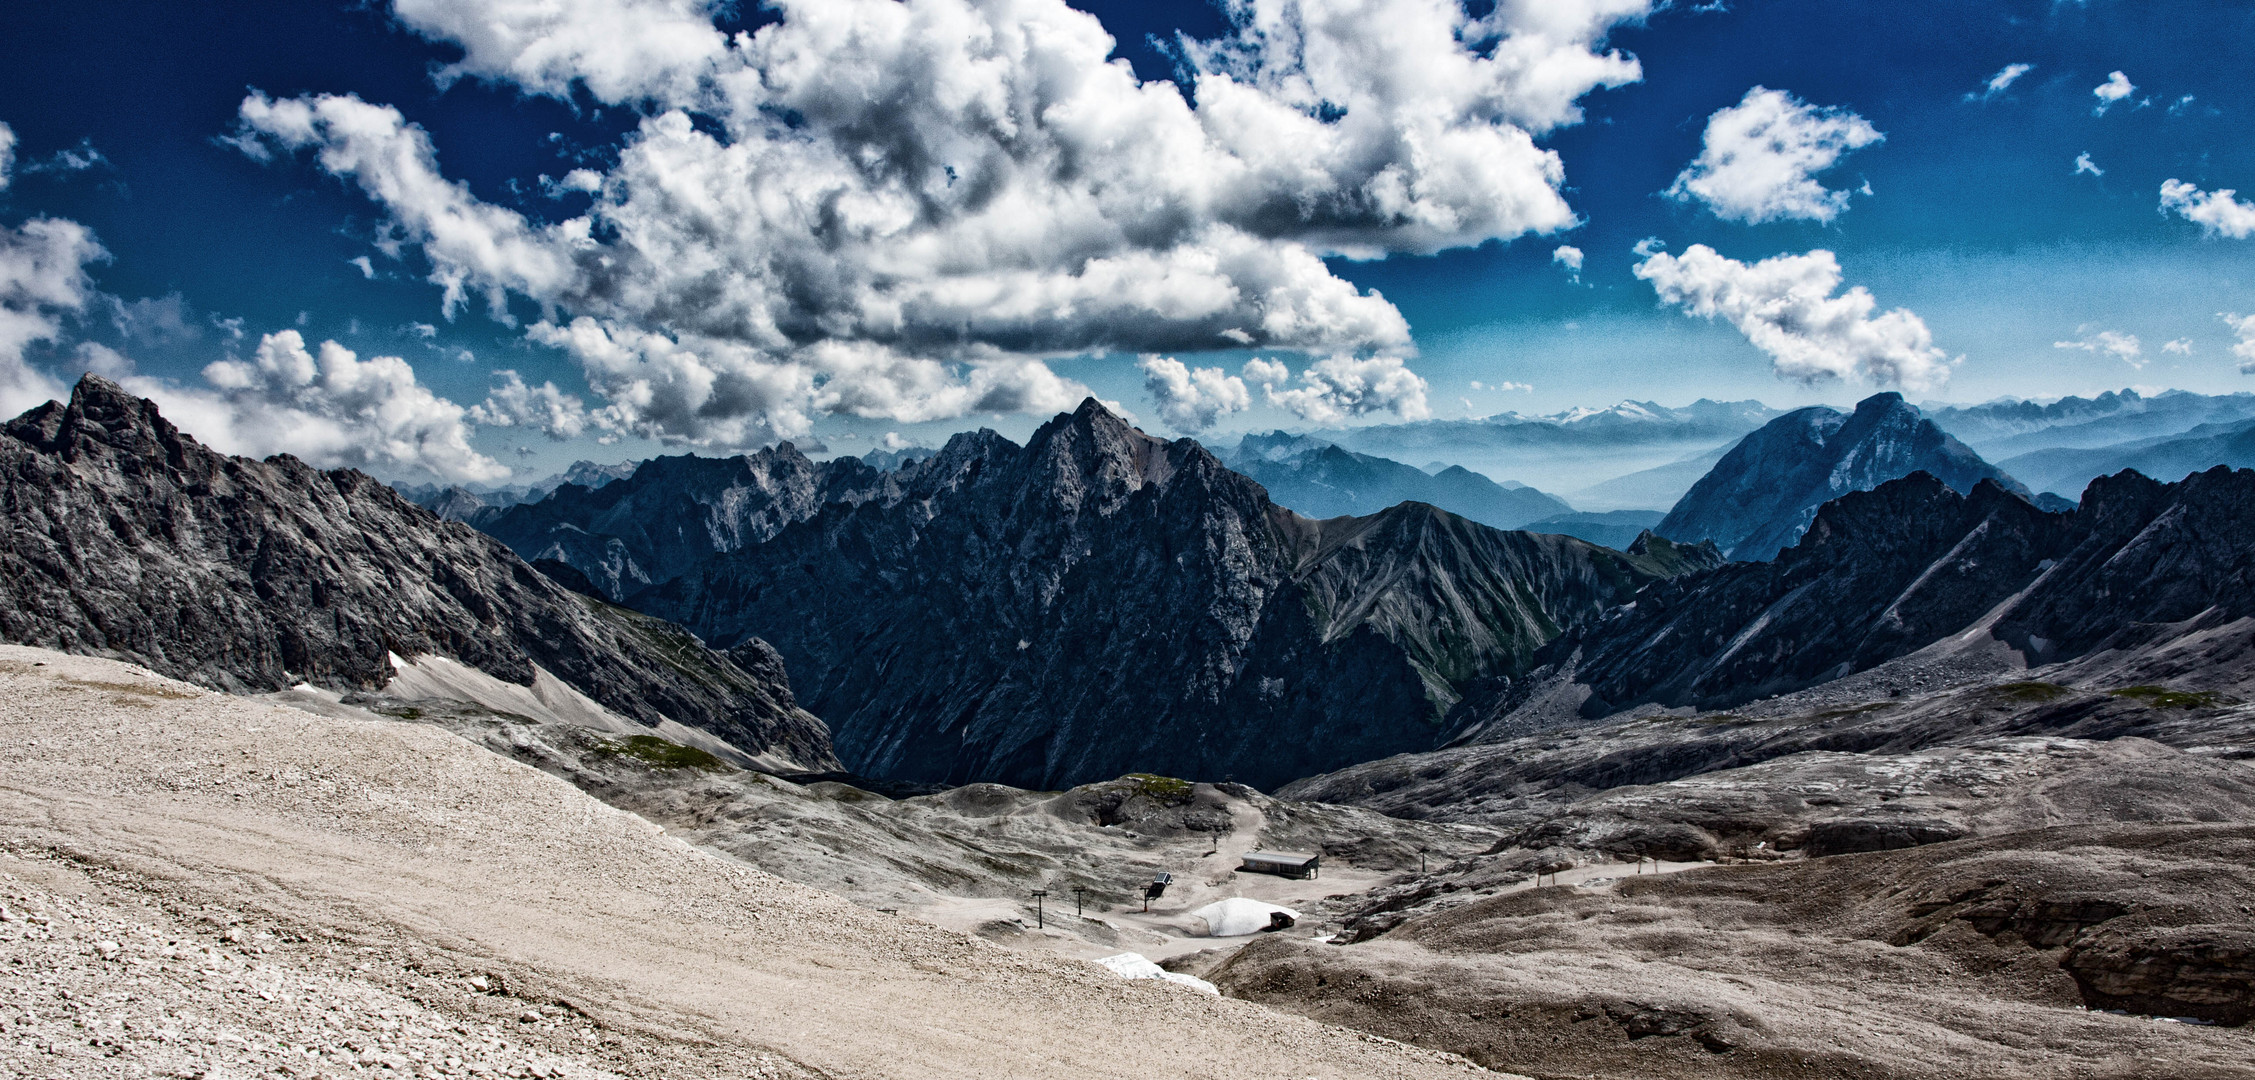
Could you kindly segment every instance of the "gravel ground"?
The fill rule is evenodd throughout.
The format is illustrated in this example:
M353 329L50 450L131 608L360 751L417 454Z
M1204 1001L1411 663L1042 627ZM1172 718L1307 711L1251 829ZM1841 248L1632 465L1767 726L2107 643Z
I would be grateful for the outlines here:
M1462 1058L1148 981L1120 981L1093 964L1008 950L960 933L871 910L700 851L553 778L428 725L336 719L205 692L117 662L0 646L0 942L0 1060L16 1076L306 1077L480 1075L728 1077L1428 1077L1478 1072Z

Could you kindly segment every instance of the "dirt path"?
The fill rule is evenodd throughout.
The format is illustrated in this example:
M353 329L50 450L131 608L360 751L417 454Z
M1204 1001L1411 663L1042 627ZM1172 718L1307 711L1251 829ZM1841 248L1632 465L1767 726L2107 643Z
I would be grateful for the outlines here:
M1428 1077L1472 1072L1462 1060L1167 985L1119 980L1089 964L1004 949L912 919L882 914L699 851L546 775L428 726L332 719L199 691L116 663L0 646L0 848L18 895L82 896L83 913L38 928L0 922L9 941L40 933L42 971L78 971L88 994L120 996L107 1046L49 1038L17 1075L127 1076L183 1054L228 1075L262 1072L287 1059L300 1076L351 1075L359 1055L342 1019L392 1013L407 1071L467 1076L520 1065L559 1075L914 1077ZM265 979L245 992L205 962L216 950ZM220 932L245 924L273 937L227 942ZM508 1049L465 1056L503 1028Z

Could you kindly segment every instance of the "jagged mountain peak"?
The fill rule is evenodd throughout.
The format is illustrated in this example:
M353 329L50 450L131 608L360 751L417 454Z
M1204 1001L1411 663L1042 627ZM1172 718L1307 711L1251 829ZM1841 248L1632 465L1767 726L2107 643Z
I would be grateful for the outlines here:
M1985 461L1893 391L1864 398L1850 414L1822 406L1796 410L1779 417L1742 439L1681 499L1654 531L1680 541L1712 540L1735 561L1765 561L1792 546L1809 527L1823 505L1852 491L1866 491L1914 472L1925 471L1957 492L1967 492L1986 479L2025 499L2032 497L2024 487Z
M753 756L769 752L802 764L832 762L827 731L792 703L787 687L742 670L672 625L584 599L534 570L490 537L439 519L372 477L351 469L321 470L284 454L261 461L221 454L171 425L152 403L91 375L75 387L70 404L48 403L8 423L0 434L0 638L22 644L128 658L159 672L226 690L274 690L304 682L340 690L384 688L402 664L439 656L541 694L555 681L624 718L654 726L675 722L703 729Z

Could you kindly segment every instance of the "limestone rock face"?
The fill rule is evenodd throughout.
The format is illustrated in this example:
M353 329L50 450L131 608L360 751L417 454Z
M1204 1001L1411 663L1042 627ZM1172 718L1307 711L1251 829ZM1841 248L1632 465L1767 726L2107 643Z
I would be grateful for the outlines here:
M1461 702L1510 684L1544 642L1666 576L1715 564L1716 554L1653 539L1624 554L1565 537L1499 532L1416 502L1365 517L1314 522L1275 505L1258 484L1230 470L1195 442L1153 439L1091 401L1046 425L1022 448L989 431L958 436L936 456L885 476L885 489L860 502L835 502L759 544L716 556L690 573L629 599L724 646L755 636L775 644L810 706L830 720L849 768L874 777L1056 788L1136 771L1269 785L1349 763L1439 744Z
M2066 549L2072 516L2045 512L1992 482L1983 481L1964 497L1930 474L1920 473L1836 500L1820 511L1799 544L1768 563L1733 563L1709 573L1660 584L1639 596L1634 607L1581 630L1575 678L1593 688L1583 714L1602 715L1645 702L1723 708L1865 670L1964 629L2029 584L2043 561Z
M827 503L863 501L882 489L884 474L854 457L815 463L788 443L730 458L662 457L642 463L630 476L595 488L566 482L545 500L512 507L473 522L528 560L555 559L583 573L607 599L615 600L681 575L703 559L767 540L787 524L807 518Z
M18 643L128 659L167 675L234 691L272 691L303 682L339 689L379 689L393 676L391 656L443 655L520 686L534 682L536 665L618 714L652 725L669 718L716 734L750 755L772 752L817 769L835 764L823 723L796 706L778 668L750 673L675 626L574 593L534 570L497 541L461 524L445 522L357 470L318 470L285 455L258 462L211 451L164 420L154 405L97 376L86 376L67 406L51 402L0 427L0 637Z
M1852 492L1874 489L1887 481L1923 471L1963 494L1985 479L2027 499L2029 492L1922 415L1894 392L1868 397L1849 415L1822 406L1798 410L1777 418L1743 439L1677 503L1655 532L1686 543L1711 540L1733 560L1764 561L1793 545L1813 522L1821 505Z

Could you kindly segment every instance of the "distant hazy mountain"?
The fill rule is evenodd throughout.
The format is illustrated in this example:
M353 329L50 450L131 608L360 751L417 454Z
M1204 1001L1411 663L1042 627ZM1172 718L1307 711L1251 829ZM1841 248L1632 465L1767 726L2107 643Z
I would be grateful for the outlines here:
M1654 540L1637 551L1609 551L1572 538L1496 530L1414 502L1367 516L1314 521L1283 508L1193 440L1155 440L1090 400L1017 445L990 431L957 435L938 456L886 477L895 486L861 504L834 503L766 540L710 559L631 600L641 610L679 615L714 643L754 634L777 644L811 707L834 725L847 766L867 776L947 782L986 780L1047 789L1136 770L1269 785L1355 761L1437 745L1454 706L1509 685L1533 651L1561 630L1626 602L1640 584L1720 563L1715 553Z
M2226 424L2206 424L2181 433L2128 441L2094 449L2046 449L2011 458L1999 464L2036 490L2077 498L2092 480L2131 468L2157 481L2172 482L2217 465L2255 467L2255 419Z
M1626 549L1643 533L1656 527L1665 517L1664 512L1653 510L1624 510L1599 513L1579 513L1563 514L1533 522L1521 527L1527 531L1572 536L1613 549Z
M1221 456L1233 469L1261 483L1277 503L1315 519L1373 514L1403 502L1423 502L1495 528L1516 529L1536 519L1572 512L1572 507L1558 498L1515 482L1500 483L1456 465L1432 473L1382 457L1351 452L1325 441L1278 431L1265 435L1250 435Z
M2208 396L2174 389L2148 398L2128 389L2088 398L2070 397L2044 404L2013 399L1972 406L1936 408L1927 413L1930 419L1989 458L1999 461L2040 450L2059 448L2097 448L2128 441L2165 436L2209 424L2228 424L2255 418L2255 392Z
M1550 491L1572 491L1641 470L1666 465L1736 439L1779 415L1779 411L1756 401L1719 402L1705 399L1677 409L1646 402L1626 402L1603 409L1578 409L1542 416L1507 413L1476 420L1436 420L1348 429L1337 434L1337 442L1347 449L1403 461L1443 461L1492 475L1509 476Z
M896 471L909 464L929 458L937 453L937 449L925 447L906 447L895 450L873 450L860 456L860 460L880 471Z
M1593 511L1652 510L1664 515L1666 507L1672 507L1737 444L1734 440L1696 453L1677 461L1616 477L1570 493L1571 502Z
M1821 405L1782 415L1740 441L1683 497L1654 531L1679 543L1711 540L1733 560L1767 561L1802 537L1823 504L1850 492L1870 490L1890 480L1923 470L1962 494L1986 478L2027 499L2032 493L1948 434L1895 393L1882 393L1863 400L1851 415Z
M592 489L632 475L640 462L629 462L606 465L580 460L563 472L526 485L501 487L419 484L394 484L395 489L410 501L448 520L480 526L510 507L542 500L565 484L574 484Z

